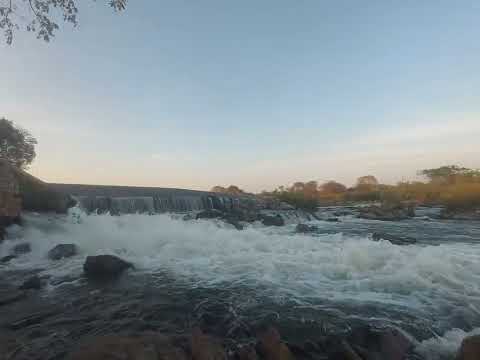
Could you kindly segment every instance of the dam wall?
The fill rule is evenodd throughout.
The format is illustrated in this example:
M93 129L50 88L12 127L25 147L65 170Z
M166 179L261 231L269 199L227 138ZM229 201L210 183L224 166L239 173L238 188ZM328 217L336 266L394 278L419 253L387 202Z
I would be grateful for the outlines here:
M257 207L257 201L254 196L244 195L239 196L202 191L170 188L119 186L93 185L63 184L49 184L53 190L70 195L79 202L80 206L88 212L96 211L100 213L108 212L112 214L125 213L135 213L139 212L146 213L179 212L197 211L209 209L215 209L225 211L233 211L237 209L249 209Z

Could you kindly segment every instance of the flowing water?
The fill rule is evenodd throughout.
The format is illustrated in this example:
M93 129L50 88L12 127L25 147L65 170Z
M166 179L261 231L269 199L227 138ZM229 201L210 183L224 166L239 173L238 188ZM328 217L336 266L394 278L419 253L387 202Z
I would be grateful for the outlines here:
M35 268L48 280L48 286L42 292L42 301L70 303L82 298L85 302L71 309L72 314L82 307L96 313L108 312L110 317L123 309L127 323L98 322L83 331L89 333L102 333L132 325L141 318L143 327L164 328L173 327L176 332L194 322L202 321L224 336L238 338L251 336L248 324L275 321L288 339L294 341L328 332L343 331L358 323L376 323L398 326L418 339L417 352L427 359L439 359L452 354L466 334L480 332L480 224L476 222L441 221L431 218L427 212L411 220L399 222L379 222L343 216L340 222L310 221L319 228L314 234L296 234L294 221L283 227L265 227L260 224L251 224L241 232L224 223L211 220L184 221L180 215L88 215L74 208L68 216L26 215L24 227L10 227L8 240L0 246L0 256L8 254L12 246L24 240L32 245L32 252L0 268L4 275L13 279ZM130 272L114 287L100 290L91 288L81 276L85 255L115 254L135 264L136 269ZM76 257L55 262L46 259L46 252L59 243L76 243L81 251ZM419 241L416 245L398 246L386 241L372 241L370 234L375 231L412 237ZM75 333L74 327L69 324L68 331Z

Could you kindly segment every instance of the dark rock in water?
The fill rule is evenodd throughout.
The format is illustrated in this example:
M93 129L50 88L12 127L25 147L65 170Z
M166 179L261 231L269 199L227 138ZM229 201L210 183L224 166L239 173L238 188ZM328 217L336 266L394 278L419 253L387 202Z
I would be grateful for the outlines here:
M440 219L449 220L472 221L480 221L480 209L468 210L461 210L463 209L455 210L448 210L446 209L441 212L439 217Z
M14 245L13 252L16 256L17 255L25 254L31 252L31 245L28 243L22 243L15 246Z
M480 335L474 335L476 336L471 336L464 339L463 340L457 355L456 360L476 360L480 359Z
M35 290L41 289L42 285L41 279L37 276L33 276L25 281L25 282L18 288L22 290L37 289Z
M411 218L415 216L415 209L413 205L409 204L405 205L405 204L400 203L398 204L383 204L379 206L374 205L362 208L359 208L359 217L365 219L387 221L396 221L405 220Z
M66 258L71 257L77 254L77 248L75 244L60 244L51 249L48 253L48 258L52 260L59 260L63 258Z
M224 349L218 340L210 336L203 333L199 328L195 328L192 332L191 340L190 342L192 357L193 360L226 360L226 354Z
M112 255L100 255L96 256L88 256L85 262L83 267L85 275L90 279L95 280L105 280L117 277L126 270L130 268L133 268L133 264Z
M271 327L262 333L258 337L257 350L260 355L267 360L293 360L294 357L287 345L281 341L280 334L275 328Z
M339 219L335 217L331 217L326 219L325 220L325 221L330 222L339 222Z
M417 243L416 239L409 237L401 237L384 233L376 232L375 231L372 235L372 240L376 241L385 240L389 241L390 242L395 245L408 245Z
M221 218L224 214L224 213L218 210L212 209L208 210L205 210L201 212L200 212L196 215L196 219L208 219Z
M296 232L299 233L309 233L316 232L318 229L318 227L314 225L300 224L298 224L295 229Z
M228 218L228 216L225 220L225 222L232 225L238 230L243 230L244 227L237 219L233 218Z
M251 346L244 346L238 350L235 355L237 355L234 357L238 360L257 360L258 358L255 348Z
M277 214L276 216L264 215L262 215L262 221L263 225L268 226L283 226L285 225L285 221L284 220L281 216Z
M0 263L7 263L16 258L18 256L14 255L8 255L6 256L5 256L1 258L0 259Z
M337 343L333 345L330 349L328 349L330 353L328 357L329 360L363 360L346 340L342 340ZM368 356L367 359L371 359ZM371 360L376 359L375 357Z
M401 330L397 328L376 328L368 326L362 326L352 330L349 339L350 344L354 344L356 352L360 354L363 358L374 359L404 360L409 352L415 345L409 336Z
M167 337L160 335L150 334L136 337L104 336L96 338L87 343L82 344L79 348L66 358L70 360L109 360L107 359L155 360L159 359L166 360L187 360L187 355L183 349L174 345L172 341Z

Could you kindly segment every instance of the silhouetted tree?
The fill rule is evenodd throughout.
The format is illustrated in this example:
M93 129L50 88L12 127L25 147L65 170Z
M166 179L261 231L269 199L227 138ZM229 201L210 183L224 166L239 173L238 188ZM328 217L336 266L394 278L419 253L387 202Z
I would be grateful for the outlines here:
M78 11L77 5L78 0L0 0L0 28L4 33L7 44L13 43L14 32L23 28L36 34L37 38L42 39L48 42L54 35L54 32L60 28L54 19L56 15L60 15L66 23L70 23L76 26ZM118 11L124 10L126 6L127 0L107 0L109 6Z
M33 161L36 155L35 150L35 146L37 143L36 139L26 130L14 125L14 123L4 118L0 118L0 158L5 159L11 164L16 167L23 169L27 168Z
M338 182L334 181L328 181L320 186L320 188L321 192L339 194L337 193L342 193L346 191L347 187L344 185Z
M366 175L368 176L363 176L358 178L357 181L357 187L367 186L370 187L374 187L378 185L379 183L375 176L371 175Z

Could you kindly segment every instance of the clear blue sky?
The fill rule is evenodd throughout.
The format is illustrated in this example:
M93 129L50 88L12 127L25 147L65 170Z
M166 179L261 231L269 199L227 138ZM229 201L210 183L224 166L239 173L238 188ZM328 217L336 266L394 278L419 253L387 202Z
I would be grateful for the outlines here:
M130 1L125 13L115 15L103 1L81 3L78 28L65 25L49 45L39 41L28 33L18 33L13 46L0 45L0 114L30 130L38 139L38 158L31 171L47 181L187 187L201 189L233 183L252 191L272 188L299 180L339 180L351 185L359 175L373 174L386 183L414 177L417 169L455 163L471 167L480 166L480 1L411 0L401 1L257 1L195 1Z

